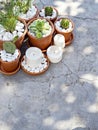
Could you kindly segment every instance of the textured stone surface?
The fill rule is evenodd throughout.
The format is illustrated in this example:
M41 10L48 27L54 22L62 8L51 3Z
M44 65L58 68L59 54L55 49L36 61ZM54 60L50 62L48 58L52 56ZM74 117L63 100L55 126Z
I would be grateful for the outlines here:
M21 70L14 76L7 76L0 74L0 130L98 130L98 7L98 0L53 0L42 0L40 1L36 1L38 6L42 7L47 4L51 5L55 5L59 10L62 15L68 15L73 20L75 24L75 28L74 33L75 38L73 42L70 46L65 48L65 53L64 51L63 59L60 63L56 64L51 64L48 71L44 74L39 76L30 76L26 74Z

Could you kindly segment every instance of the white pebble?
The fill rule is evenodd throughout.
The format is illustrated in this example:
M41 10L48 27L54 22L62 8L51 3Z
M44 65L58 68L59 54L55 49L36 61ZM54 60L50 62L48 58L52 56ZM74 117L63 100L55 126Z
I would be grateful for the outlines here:
M8 41L13 40L13 37L12 33L8 32L6 32L3 37L3 41Z

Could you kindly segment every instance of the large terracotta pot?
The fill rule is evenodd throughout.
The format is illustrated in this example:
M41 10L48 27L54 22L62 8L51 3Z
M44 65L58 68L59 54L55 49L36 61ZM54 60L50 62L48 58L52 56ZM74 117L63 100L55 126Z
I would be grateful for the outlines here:
M53 23L49 20L46 19L48 21L52 28L52 30L50 34L51 35L49 35L45 37L43 37L39 39L32 35L31 35L29 31L27 33L29 39L31 44L33 44L31 45L39 48L42 50L48 49L47 48L51 43L54 31L54 27ZM30 21L27 26L28 26L34 21L38 19L43 19L45 18L38 17L40 18L35 18Z
M55 24L56 22L62 20L60 19L66 18L64 17L62 18L58 18L55 22L54 24L56 33L64 35L65 39L65 42L68 42L69 41L71 36L74 29L74 24L72 20L68 18L67 18L72 24L72 30L68 32L64 32L60 30L59 31Z
M34 18L36 18L37 17L39 12L37 7L34 5L37 10L35 14L32 18L26 19L24 17L24 19L20 17L18 18L23 20L27 23Z
M17 41L15 43L17 48L20 48L24 39L27 32L27 26L25 21L21 19L18 20L21 21L25 26L24 27L25 29L23 35L17 39ZM2 50L3 45L3 41L4 42L6 41L0 40L0 47Z
M4 61L1 59L0 58L2 68L7 72L12 72L16 70L18 68L19 64L19 60L21 55L20 50L17 51L19 51L19 55L18 56L15 60L10 62Z
M40 17L47 18L47 19L52 21L54 23L58 16L58 11L55 7L51 6L56 12L56 16L53 18L48 18L40 15L40 12L43 10L40 10L39 15ZM45 8L46 7L42 8L45 9Z

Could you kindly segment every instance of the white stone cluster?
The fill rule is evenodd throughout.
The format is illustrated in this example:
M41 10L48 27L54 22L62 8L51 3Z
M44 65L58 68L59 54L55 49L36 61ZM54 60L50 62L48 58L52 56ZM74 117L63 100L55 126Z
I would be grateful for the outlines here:
M53 9L53 13L52 16L45 16L45 9L42 9L40 12L40 16L46 18L50 19L51 18L52 19L56 17L57 13L55 9Z
M14 54L7 53L5 50L1 50L0 53L0 59L4 61L8 62L15 61L13 60L17 59L18 55L19 57L19 53L18 49L16 49Z
M22 13L19 14L19 18L20 17L24 19L28 19L27 20L33 17L34 17L34 16L36 13L37 12L37 8L34 6L33 6L30 8L29 9L26 14Z
M28 65L25 60L26 59L23 60L21 64L24 68L26 70L29 72L34 73L39 73L43 71L47 66L48 64L47 65L47 60L43 55L42 59L41 64L40 63L38 67L32 67L28 66Z
M16 25L15 32L14 30L11 34L11 32L7 32L5 28L1 25L0 26L0 40L7 41L12 41L15 36L19 36L19 37L23 35L24 31L24 24L22 22L18 21Z
M55 25L58 30L64 32L69 32L73 30L73 27L71 22L69 22L69 28L65 29L64 29L60 26L61 20L61 19L58 21L56 21Z

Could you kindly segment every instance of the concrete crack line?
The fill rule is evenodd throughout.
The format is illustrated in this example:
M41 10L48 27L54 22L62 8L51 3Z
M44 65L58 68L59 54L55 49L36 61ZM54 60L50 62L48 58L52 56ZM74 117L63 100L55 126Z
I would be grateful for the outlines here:
M89 20L98 21L98 19L96 18L84 17L72 16L70 17L76 18L82 20Z
M98 21L98 19L97 18L85 17L74 16L70 15L60 14L59 17L62 16L60 17L66 16L67 17L71 17L82 20L91 20Z

